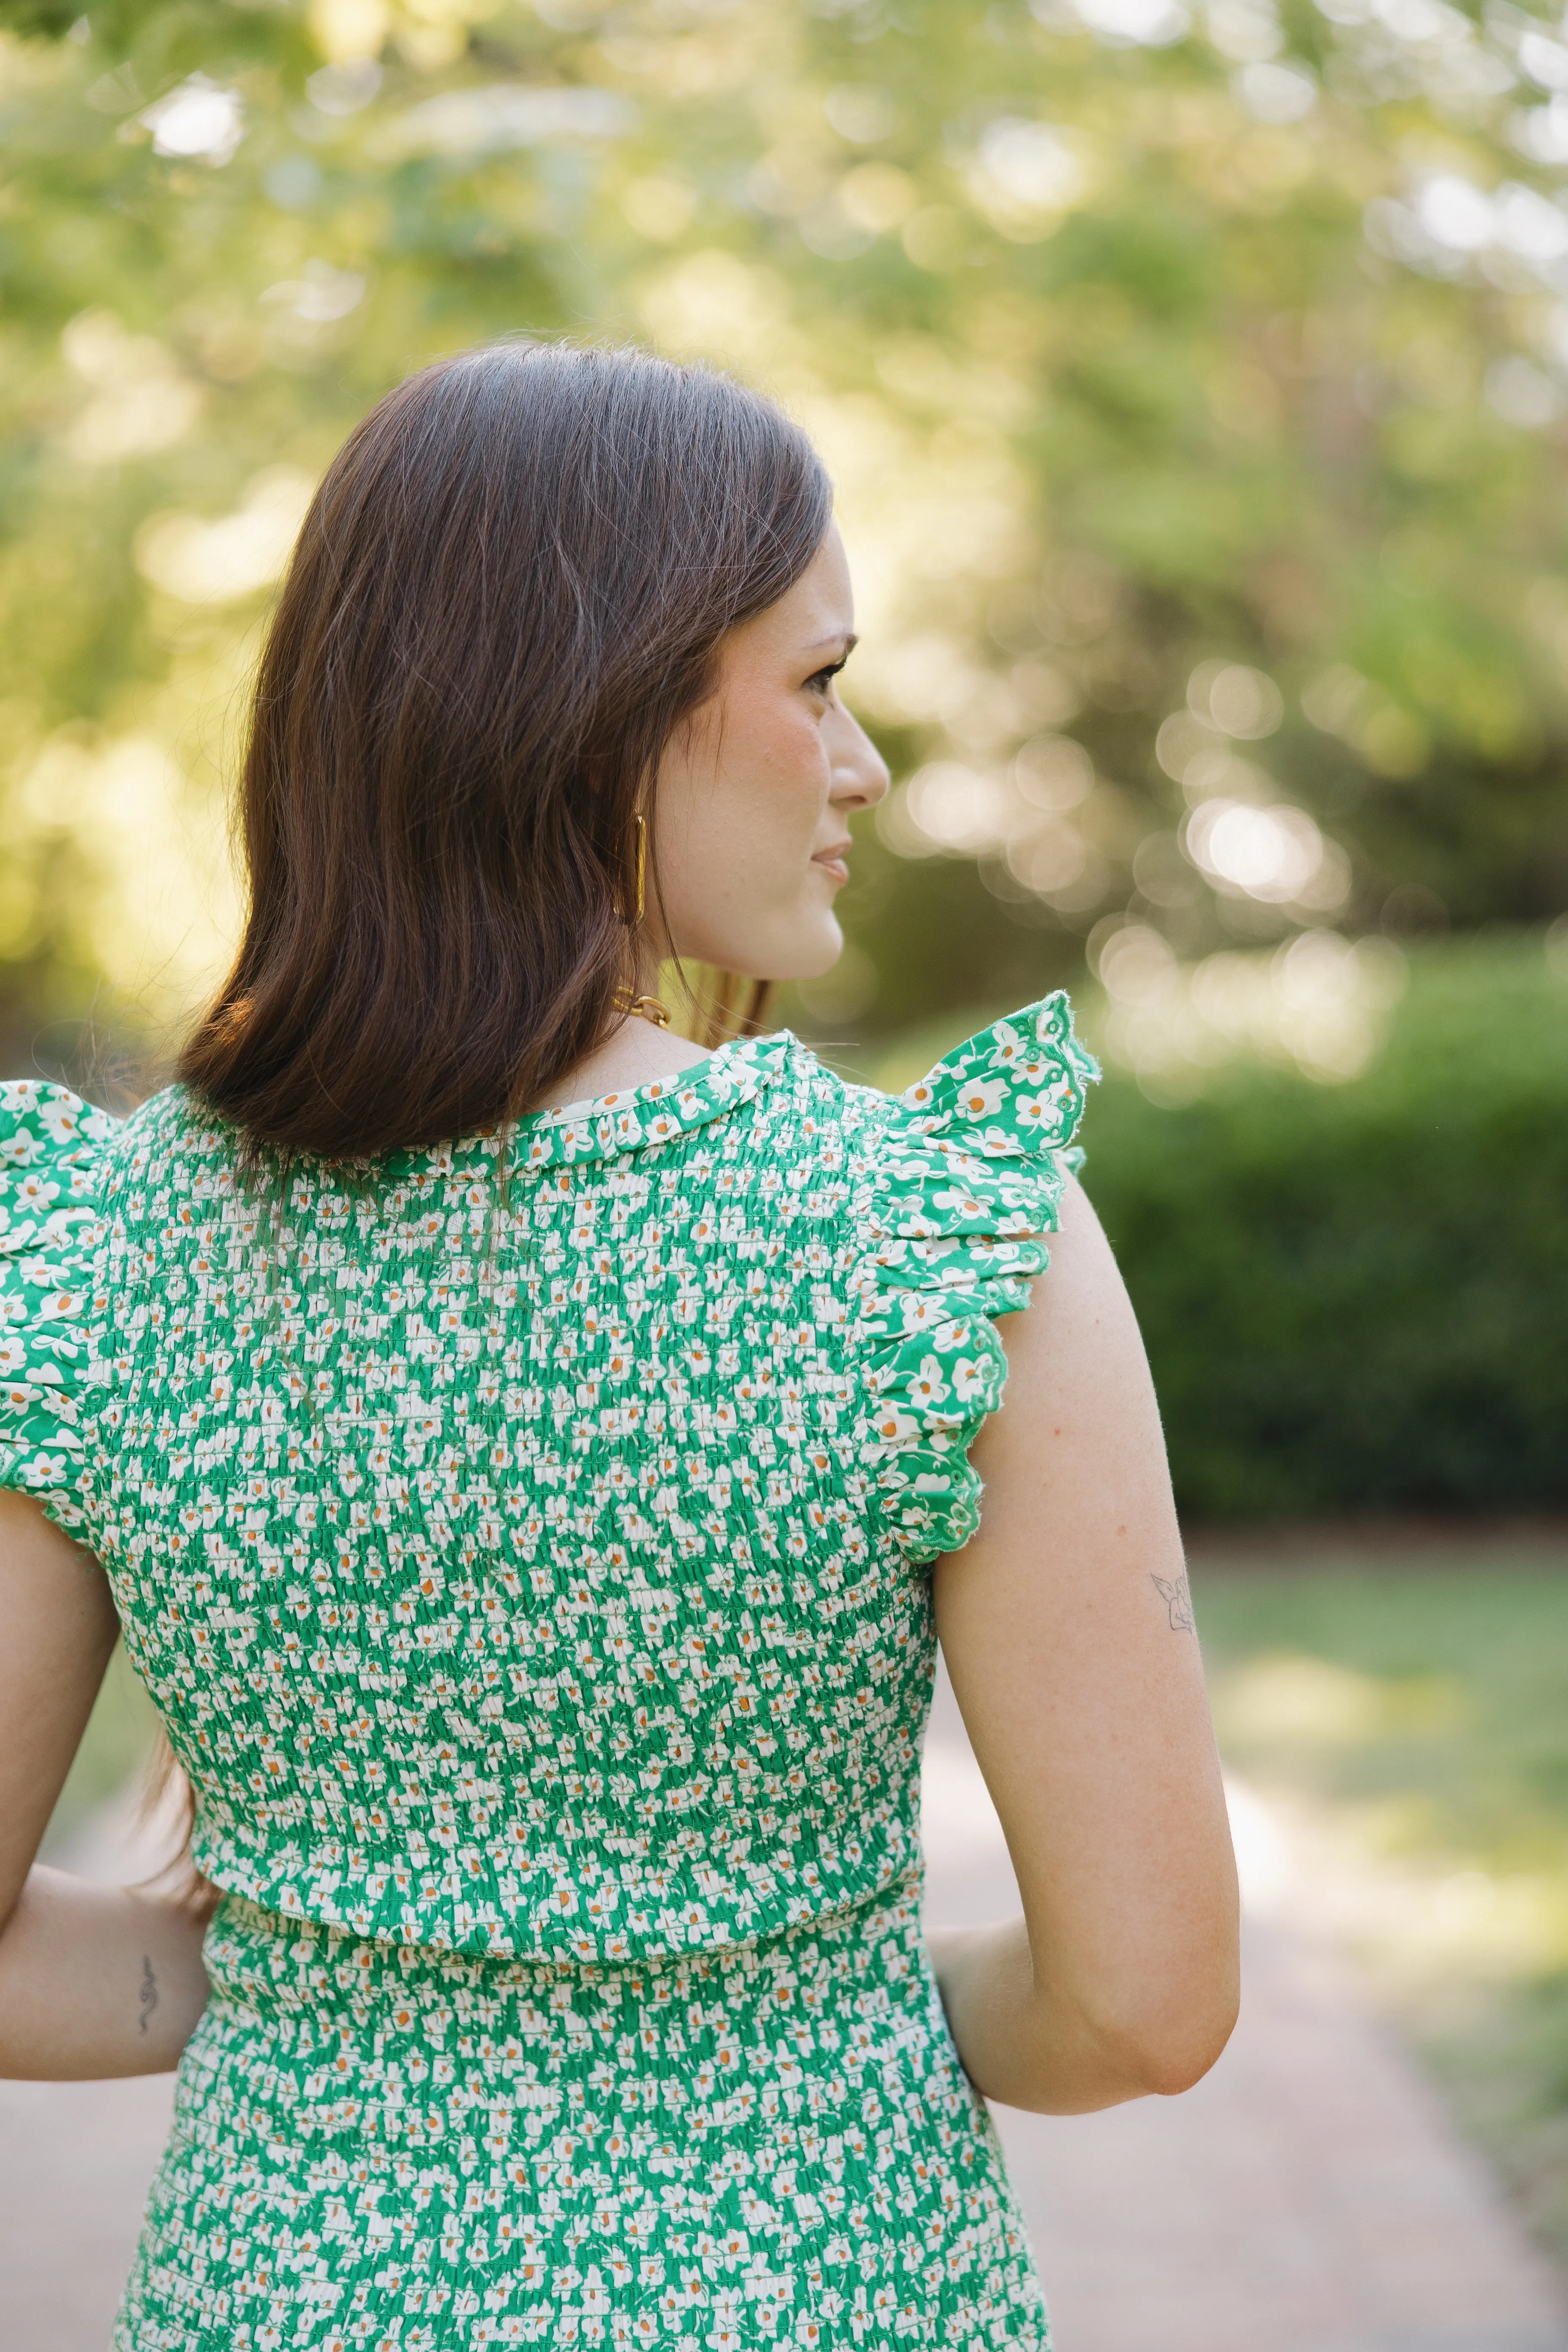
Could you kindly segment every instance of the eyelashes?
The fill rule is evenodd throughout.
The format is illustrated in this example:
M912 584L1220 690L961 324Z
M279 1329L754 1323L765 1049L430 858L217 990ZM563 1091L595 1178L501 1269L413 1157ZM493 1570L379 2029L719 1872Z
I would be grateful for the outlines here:
M837 662L823 667L805 681L807 686L824 692L828 690L834 678L844 669L847 659L847 656Z

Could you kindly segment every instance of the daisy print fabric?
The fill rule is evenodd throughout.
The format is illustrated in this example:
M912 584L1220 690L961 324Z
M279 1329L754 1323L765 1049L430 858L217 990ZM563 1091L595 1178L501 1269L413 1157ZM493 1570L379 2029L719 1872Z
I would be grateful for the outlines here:
M1045 1257L1091 1066L1058 995L984 1032L900 1098L844 1084L787 1034L732 1045L678 1080L358 1167L306 1162L242 1180L233 1135L175 1087L119 1124L49 1086L0 1089L0 1483L33 1493L110 1576L128 1644L195 1790L195 1860L223 1895L206 1942L213 1998L180 2070L176 2116L116 2338L121 2352L564 2344L1046 2347L1046 2312L990 2123L952 2049L920 1930L919 1760L934 1664L929 1565L978 1524L968 1445L1005 1380L994 1316L1022 1305Z

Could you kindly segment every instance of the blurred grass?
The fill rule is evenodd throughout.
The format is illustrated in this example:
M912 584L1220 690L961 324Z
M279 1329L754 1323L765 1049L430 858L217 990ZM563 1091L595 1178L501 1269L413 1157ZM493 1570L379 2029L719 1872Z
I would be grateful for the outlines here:
M1460 2120L1492 2155L1537 2231L1563 2260L1568 2254L1568 1539L1506 1549L1455 1537L1422 1555L1335 1548L1283 1558L1271 1547L1195 1562L1193 1580L1225 1760L1303 1833L1310 1892L1366 1966L1383 2002L1431 2061Z

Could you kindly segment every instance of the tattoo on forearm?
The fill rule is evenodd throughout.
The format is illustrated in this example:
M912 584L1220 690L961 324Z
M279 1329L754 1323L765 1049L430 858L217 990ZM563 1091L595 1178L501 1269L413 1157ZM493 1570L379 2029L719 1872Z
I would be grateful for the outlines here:
M1171 1630L1196 1632L1188 1580L1184 1573L1172 1581L1152 1572L1152 1580L1167 1607Z
M141 2036L146 2036L150 2021L159 2003L159 1996L156 1978L150 1957L143 1955L143 1970L139 1997L141 2011L138 2032Z

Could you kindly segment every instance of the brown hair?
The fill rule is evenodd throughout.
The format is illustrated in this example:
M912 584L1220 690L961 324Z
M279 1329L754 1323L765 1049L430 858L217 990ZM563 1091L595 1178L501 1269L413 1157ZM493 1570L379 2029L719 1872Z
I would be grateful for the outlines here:
M239 811L250 906L235 966L184 1050L177 1075L257 1147L338 1158L441 1140L493 1125L538 1101L613 1025L615 992L631 977L627 906L635 898L636 820L670 734L712 689L724 632L774 603L805 570L826 531L830 485L805 435L768 402L708 368L675 365L639 352L510 341L481 347L416 373L372 410L331 465L308 513L260 664Z

